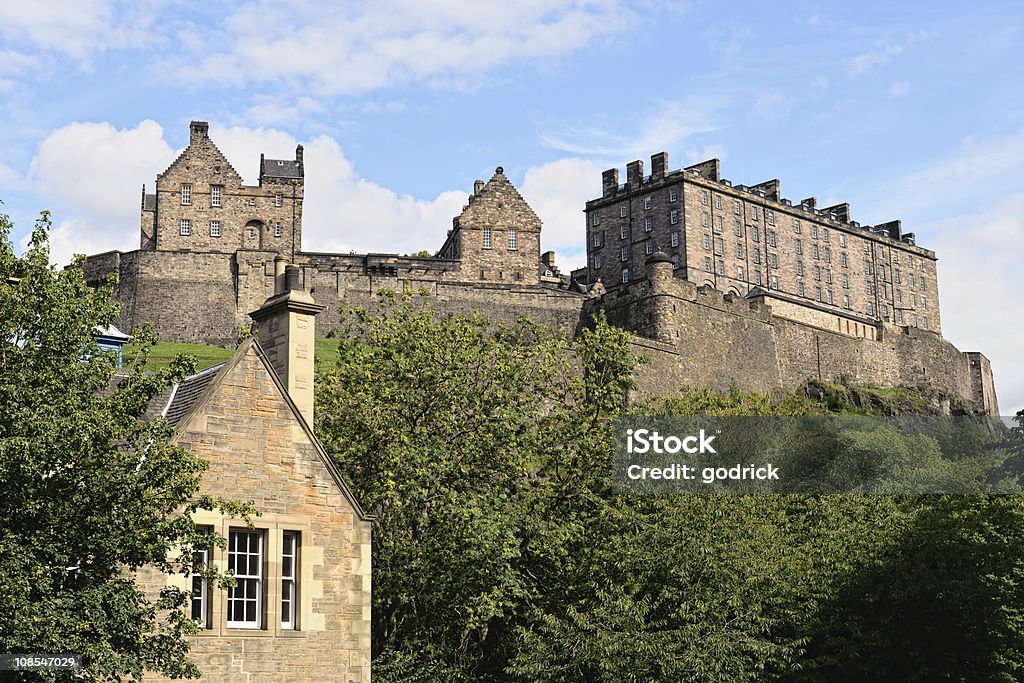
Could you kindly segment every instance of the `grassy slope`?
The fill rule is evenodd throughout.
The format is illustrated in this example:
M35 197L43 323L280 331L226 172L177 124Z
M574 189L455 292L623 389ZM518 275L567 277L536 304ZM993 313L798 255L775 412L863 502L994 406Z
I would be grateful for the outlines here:
M150 358L150 368L157 369L168 366L175 356L179 354L191 355L198 359L198 371L227 360L233 354L233 349L205 345L167 342L157 344L152 351ZM316 341L315 352L317 358L325 361L336 358L337 352L337 341L318 337ZM129 355L131 348L130 344L125 350L125 357Z

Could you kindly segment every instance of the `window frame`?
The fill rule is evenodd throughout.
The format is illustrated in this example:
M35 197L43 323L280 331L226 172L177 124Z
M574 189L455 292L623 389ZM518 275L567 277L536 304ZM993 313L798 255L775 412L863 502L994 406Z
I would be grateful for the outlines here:
M282 532L280 582L281 580L281 594L280 627L284 630L298 630L299 625L298 621L300 600L299 595L299 584L301 561L301 532L297 531L287 530ZM290 558L291 568L290 574L286 572L286 562ZM291 552L289 553L289 540L291 540Z
M227 567L234 577L236 585L227 589L225 624L227 629L259 630L264 627L265 620L264 611L265 607L264 590L266 578L266 531L262 529L230 528L227 555ZM257 574L237 572L238 560L240 556L247 559L256 557ZM232 612L237 602L241 602L243 620L234 620ZM240 552L236 539L243 537L247 538L245 550ZM253 620L247 618L249 604L253 604ZM251 551L252 538L256 538L256 553ZM243 590L243 596L238 596L238 590Z
M192 183L182 183L180 192L181 198L181 206L190 206L192 203Z

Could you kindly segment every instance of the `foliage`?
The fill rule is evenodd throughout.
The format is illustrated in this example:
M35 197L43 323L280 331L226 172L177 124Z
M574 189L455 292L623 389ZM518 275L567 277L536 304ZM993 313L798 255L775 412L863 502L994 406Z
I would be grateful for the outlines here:
M641 414L788 415L817 416L875 411L878 406L855 403L873 390L823 393L815 385L771 395L692 388L628 409L625 402L635 362L626 335L598 320L574 339L559 337L524 321L506 329L481 319L439 314L416 298L392 296L375 315L359 309L348 313L351 326L339 336L339 363L322 371L317 409L319 435L369 511L374 514L374 676L377 681L772 681L893 680L1015 680L1024 659L1024 629L1018 609L1024 562L1020 497L862 496L618 496L610 487L610 420L631 410ZM810 464L839 448L867 468L904 468L911 448L937 459L938 445L969 462L978 436L954 430L929 441L883 429L850 431L807 445L798 455ZM920 408L933 404L900 389L899 397Z
M115 378L115 355L100 351L93 336L97 328L111 324L117 312L109 285L94 292L85 284L80 264L58 272L49 265L47 234L49 219L45 212L37 223L25 255L17 257L9 240L11 223L0 215L0 571L0 651L7 653L82 653L86 667L74 680L118 680L150 670L173 676L197 676L184 636L196 629L182 609L191 593L169 588L150 601L133 581L132 572L147 564L166 572L192 572L192 549L215 541L197 533L187 513L219 503L196 495L205 463L171 444L172 431L163 420L140 421L153 397L170 382L189 373L193 364L180 357L157 373L144 373L147 352L155 340L148 330L137 333L138 347L127 369ZM38 672L32 680L55 680L56 672ZM222 510L241 512L241 507L223 502Z

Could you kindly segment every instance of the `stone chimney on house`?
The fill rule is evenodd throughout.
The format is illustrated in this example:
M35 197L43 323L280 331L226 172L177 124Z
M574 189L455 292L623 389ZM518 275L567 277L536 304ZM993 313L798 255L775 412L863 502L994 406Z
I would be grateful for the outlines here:
M288 393L309 426L313 426L315 317L324 307L316 304L310 294L301 288L299 267L292 265L286 265L283 276L275 278L275 294L266 300L260 309L249 314L259 329L259 343ZM275 270L280 270L281 263L275 263Z

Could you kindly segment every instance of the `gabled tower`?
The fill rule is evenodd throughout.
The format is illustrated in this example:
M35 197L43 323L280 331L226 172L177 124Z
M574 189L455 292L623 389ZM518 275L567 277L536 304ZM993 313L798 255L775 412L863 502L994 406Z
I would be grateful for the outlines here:
M186 251L209 253L235 253L238 249L272 251L290 258L301 249L301 224L304 183L303 149L298 145L295 160L267 160L261 156L259 183L256 187L243 185L242 178L210 138L208 122L194 120L190 125L190 144L157 180L155 194L147 195L143 189L141 221L141 250Z
M453 220L453 228L437 257L460 259L464 279L471 281L489 281L535 285L539 283L541 220L506 177L500 165L486 185L481 179L474 182L474 191L460 215Z

